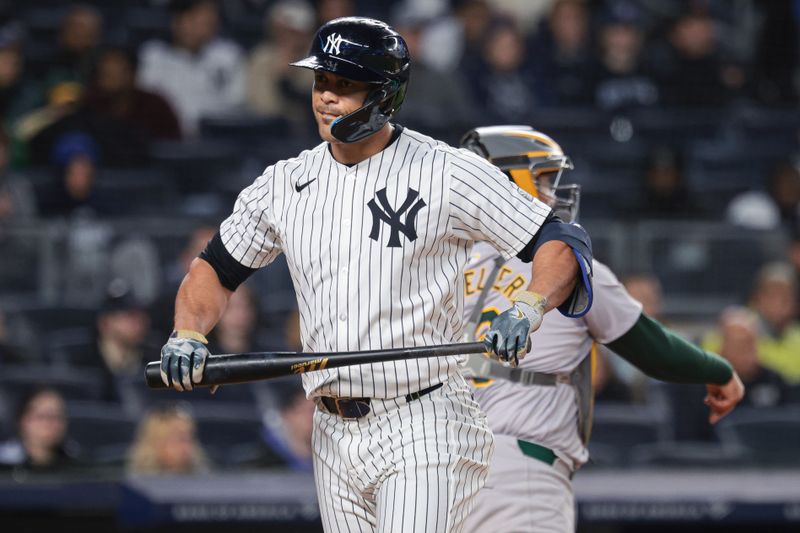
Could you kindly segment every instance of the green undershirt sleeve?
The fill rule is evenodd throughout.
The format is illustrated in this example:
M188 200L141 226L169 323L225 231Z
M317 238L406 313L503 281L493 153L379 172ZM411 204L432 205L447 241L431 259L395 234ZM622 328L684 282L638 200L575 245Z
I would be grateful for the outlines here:
M705 351L684 339L643 312L633 327L619 338L605 345L650 377L663 381L678 383L705 383L724 384L731 379L733 371L729 363L721 357L713 353Z

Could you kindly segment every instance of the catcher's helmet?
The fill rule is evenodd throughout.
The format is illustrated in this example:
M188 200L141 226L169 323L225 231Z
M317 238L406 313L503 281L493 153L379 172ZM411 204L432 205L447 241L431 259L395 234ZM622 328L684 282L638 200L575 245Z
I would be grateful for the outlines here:
M499 168L522 189L550 205L563 218L573 222L577 217L580 186L575 184L561 186L559 183L564 169L574 169L571 160L554 140L545 134L528 126L505 125L474 128L461 138L461 147L468 149L486 159ZM551 179L546 181L541 179L544 175Z
M399 108L404 99L410 71L410 55L404 39L391 27L378 20L361 17L346 17L333 20L323 25L317 32L313 40L308 57L290 65L299 67L327 71L346 78L373 84L374 88L369 92L362 107L347 115L337 118L331 125L331 135L346 143L358 141L380 130Z

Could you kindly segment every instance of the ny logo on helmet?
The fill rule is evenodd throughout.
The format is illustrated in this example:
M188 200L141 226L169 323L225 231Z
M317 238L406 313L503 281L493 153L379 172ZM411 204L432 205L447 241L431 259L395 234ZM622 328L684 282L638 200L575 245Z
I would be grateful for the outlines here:
M373 218L373 222L369 238L378 242L380 230L380 222L387 224L390 229L390 235L387 247L400 247L399 233L403 233L412 243L417 238L416 227L416 218L419 212L426 204L423 199L418 199L419 192L409 187L406 199L396 211L389 203L386 194L386 188L377 191L376 197L380 204L380 208L373 198L367 203ZM405 223L401 222L400 217L405 214Z
M337 33L332 33L327 36L325 45L323 47L323 52L330 54L336 55L340 55L340 48L342 43L351 44L355 45L356 43L343 39L341 35Z

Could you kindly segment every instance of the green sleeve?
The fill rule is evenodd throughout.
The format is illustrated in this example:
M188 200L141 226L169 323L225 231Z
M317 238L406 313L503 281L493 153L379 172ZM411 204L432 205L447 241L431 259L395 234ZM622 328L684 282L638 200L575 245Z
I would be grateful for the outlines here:
M643 312L632 328L620 337L606 345L619 355L650 377L664 381L678 383L707 383L724 384L731 379L733 371L729 363L720 356L704 350L685 340Z

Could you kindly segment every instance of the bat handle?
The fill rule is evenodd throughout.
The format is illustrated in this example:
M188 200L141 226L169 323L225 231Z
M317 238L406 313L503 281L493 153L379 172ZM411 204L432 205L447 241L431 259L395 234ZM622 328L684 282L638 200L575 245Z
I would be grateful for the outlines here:
M160 362L154 362L150 362L146 365L144 374L146 383L149 388L158 389L163 389L168 387L162 382L160 371Z

